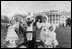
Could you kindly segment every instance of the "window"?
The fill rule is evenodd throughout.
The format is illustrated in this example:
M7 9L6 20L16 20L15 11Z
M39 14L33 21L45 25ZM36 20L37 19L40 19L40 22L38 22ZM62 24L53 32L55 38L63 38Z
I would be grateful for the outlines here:
M53 15L53 19L55 19L55 15Z
M54 18L53 23L55 23L55 19Z
M56 15L56 19L58 19L58 15Z
M50 19L52 19L52 15L50 15Z
M55 19L52 20L55 21Z
M58 16L57 14L56 16Z
M50 19L50 23L52 23L52 19Z

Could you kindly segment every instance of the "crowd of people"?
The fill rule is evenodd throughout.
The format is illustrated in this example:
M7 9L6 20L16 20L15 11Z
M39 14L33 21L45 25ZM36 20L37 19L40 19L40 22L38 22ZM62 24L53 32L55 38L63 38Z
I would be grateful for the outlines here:
M38 16L34 16L28 15L25 17L21 15L17 15L13 17L12 18L10 21L10 22L7 33L5 37L5 42L4 43L5 45L8 41L9 42L6 46L9 48L15 48L19 45L16 44L19 42L17 42L19 39L18 34L24 34L24 31L34 31L33 26L36 26L37 30L41 29L40 36L39 35L39 40L43 42L45 48L56 48L56 47L58 44L58 42L56 38L56 32L55 34L56 27L52 25L48 22L48 17L46 15ZM27 41L31 41L33 37L33 33L26 33L24 37L23 39L25 39L25 36L26 36ZM18 43L20 44L24 42L22 39L22 42ZM21 46L21 48L25 48L25 46ZM36 32L35 31L35 33L36 33Z

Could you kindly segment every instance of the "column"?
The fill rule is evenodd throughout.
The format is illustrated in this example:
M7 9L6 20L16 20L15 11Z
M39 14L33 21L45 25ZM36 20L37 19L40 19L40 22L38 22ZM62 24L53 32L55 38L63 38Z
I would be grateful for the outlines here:
M59 16L59 24L60 22L60 14Z
M52 18L52 25L53 23L53 14L51 20Z
M58 16L58 25L59 23L59 14Z
M54 16L52 14L52 24L54 22L53 18Z
M60 22L60 14L59 16L59 24Z
M55 16L53 14L53 24L55 24L54 21L55 21L54 18Z
M57 16L57 25L59 21L58 20L58 13Z
M56 13L56 25L58 21L57 20L58 18Z
M56 14L55 16L55 25L56 23Z
M48 23L49 21L49 14L48 16Z
M52 25L52 15L50 15L50 21Z
M51 23L52 25L52 15L50 15L51 17L50 16Z
M55 23L55 14L54 16L54 25Z
M59 14L58 16L58 25L59 23Z

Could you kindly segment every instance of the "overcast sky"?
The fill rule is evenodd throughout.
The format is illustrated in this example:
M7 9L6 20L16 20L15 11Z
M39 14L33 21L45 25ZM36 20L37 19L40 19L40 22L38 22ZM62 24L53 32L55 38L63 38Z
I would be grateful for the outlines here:
M51 10L55 10L64 11L62 10L67 11L71 11L71 1L1 1L1 14L10 16L10 17L17 13L23 14L29 12L33 12L31 13L38 12L47 11Z

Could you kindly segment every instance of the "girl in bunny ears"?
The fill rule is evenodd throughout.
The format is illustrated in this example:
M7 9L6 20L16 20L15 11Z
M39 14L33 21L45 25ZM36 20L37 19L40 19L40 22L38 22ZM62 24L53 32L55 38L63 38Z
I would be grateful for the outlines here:
M52 48L53 44L52 43L53 41L54 45L58 45L58 42L56 40L56 33L53 31L55 31L55 27L54 27L49 23L48 22L48 17L45 15L44 14L42 21L42 23L39 23L38 21L37 26L39 30L41 28L42 29L40 33L40 38L43 42L45 46L45 48ZM57 43L54 43L55 42Z
M52 25L52 26L49 27L49 32L48 36L49 36L46 41L45 43L45 47L50 48L56 48L56 47L58 44L58 42L56 38L56 35L55 31L56 27Z

